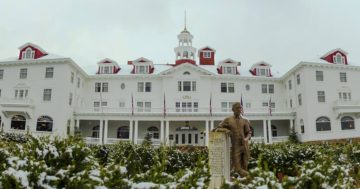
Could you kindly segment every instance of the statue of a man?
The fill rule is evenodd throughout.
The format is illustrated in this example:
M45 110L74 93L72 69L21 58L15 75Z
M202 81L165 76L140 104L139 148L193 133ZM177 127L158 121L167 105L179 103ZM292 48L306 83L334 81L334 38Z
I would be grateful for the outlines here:
M238 173L243 177L248 175L247 166L248 168L248 162L250 155L249 143L247 142L250 140L251 136L250 122L246 119L240 115L242 111L242 107L240 103L236 102L232 107L232 112L233 110L234 115L226 118L213 130L216 132L225 132L230 134L232 147L231 154L231 170Z

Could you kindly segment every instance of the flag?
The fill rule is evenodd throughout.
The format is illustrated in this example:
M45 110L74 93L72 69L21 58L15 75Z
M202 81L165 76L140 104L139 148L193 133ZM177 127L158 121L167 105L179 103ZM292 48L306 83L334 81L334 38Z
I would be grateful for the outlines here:
M210 104L209 108L210 116L212 116L212 92L210 95Z
M133 96L131 96L132 110L132 117L134 114L134 107L133 94L130 94Z
M241 101L240 99L241 110L240 114L243 115L244 115L244 108L243 104L242 93L241 95Z
M271 98L270 96L268 107L269 111L269 115L272 116L272 109L271 102Z
M163 115L165 119L166 116L166 103L165 92L164 94L164 100L163 104L164 102L163 107Z

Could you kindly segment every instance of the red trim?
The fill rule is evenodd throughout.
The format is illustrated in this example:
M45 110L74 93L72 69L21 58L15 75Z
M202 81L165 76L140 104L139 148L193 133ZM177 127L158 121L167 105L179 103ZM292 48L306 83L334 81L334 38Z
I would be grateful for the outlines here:
M44 53L38 49L30 45L27 46L20 50L19 56L19 60L22 60L22 53L29 47L34 51L35 51L34 59L37 59L47 55L48 54Z
M133 63L133 61L128 61L127 63L128 65L132 65Z
M105 62L101 62L104 63L113 63L109 61L103 61Z
M254 68L253 70L249 70L250 73L254 76L256 76L256 69Z
M345 61L345 65L348 65L347 56L343 53L340 51L336 51L332 53L325 57L321 58L322 59L330 63L334 63L333 57L336 56L337 53L339 53L344 57Z
M218 69L217 67L218 74L222 74L222 67L221 65Z
M176 65L179 65L183 63L190 63L196 65L196 62L194 60L190 59L179 59L181 60L176 60L175 64L176 62Z

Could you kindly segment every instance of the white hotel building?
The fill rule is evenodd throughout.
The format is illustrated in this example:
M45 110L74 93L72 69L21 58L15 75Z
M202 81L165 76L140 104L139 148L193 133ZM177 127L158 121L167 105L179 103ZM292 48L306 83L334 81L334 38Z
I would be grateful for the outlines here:
M35 44L29 43L19 47L19 55L14 58L0 60L0 127L5 132L25 133L30 132L36 135L66 136L78 130L88 143L106 144L124 140L140 143L149 133L154 143L164 143L172 145L206 145L209 131L216 126L227 116L232 114L231 107L233 102L243 100L244 114L250 120L253 131L253 140L271 143L286 140L290 132L290 127L294 127L301 141L309 141L356 138L360 136L360 67L348 63L347 53L340 49L336 49L313 61L302 61L283 75L275 75L270 64L263 62L253 64L250 69L246 69L239 61L228 59L215 63L215 50L208 46L197 50L192 45L193 36L185 29L178 35L179 45L174 49L176 60L174 64L156 64L146 58L141 58L122 64L110 59L101 60L97 63L99 68L97 74L89 75L70 58L51 54ZM271 116L269 112L269 101L271 97Z

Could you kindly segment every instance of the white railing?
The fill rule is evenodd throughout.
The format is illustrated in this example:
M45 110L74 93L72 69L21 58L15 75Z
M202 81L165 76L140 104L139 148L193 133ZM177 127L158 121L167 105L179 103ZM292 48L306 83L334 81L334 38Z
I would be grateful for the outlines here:
M152 145L155 146L160 146L161 144L161 143L160 139L151 139ZM142 142L146 139L137 139L137 143L139 144L144 143Z
M137 108L137 107L132 110L132 108L126 108L98 107L92 107L88 108L77 108L74 110L78 113L124 113L131 114L133 111L135 115L138 114L162 114L165 112L164 111L163 107L143 108ZM187 109L179 108L166 108L166 114L172 114L176 113L185 114L209 114L210 116L210 110L209 106L204 108L185 108ZM245 115L248 113L265 113L265 114L269 113L269 111L268 107L262 107L260 108L244 108ZM230 109L218 108L212 108L212 113L215 114L228 114L232 112L232 110ZM289 112L292 110L288 109L280 109L272 108L272 113L281 112Z
M264 137L251 137L250 141L254 143L264 143L265 141L264 142Z
M105 142L105 144L112 144L119 143L121 141L130 141L130 139L126 139L114 138L107 138Z
M33 100L28 98L10 98L2 97L4 98L0 98L0 103L1 105L10 106L21 106L19 107L28 106L33 106L34 104Z
M85 137L85 140L86 144L99 144L100 139L98 138L89 137Z
M358 100L337 100L335 101L334 102L334 106L358 106L360 105L360 101Z
M273 143L284 142L288 141L289 136L279 136L277 137L272 137L272 141Z

